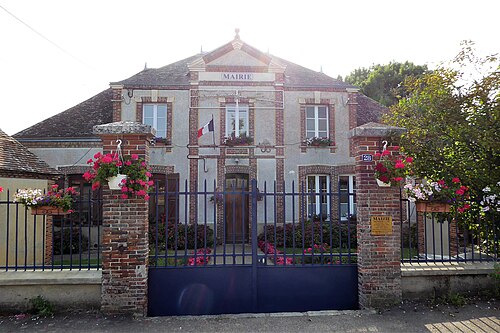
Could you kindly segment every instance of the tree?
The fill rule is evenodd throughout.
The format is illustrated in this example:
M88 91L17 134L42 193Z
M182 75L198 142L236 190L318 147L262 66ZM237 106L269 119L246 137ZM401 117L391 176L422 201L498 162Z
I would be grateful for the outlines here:
M500 182L500 62L496 56L478 57L474 54L473 44L468 42L449 66L442 66L417 78L411 77L406 80L404 86L408 95L391 108L391 112L387 114L384 120L389 124L407 128L408 132L403 136L401 144L405 151L415 158L413 166L417 175L435 179L458 177L478 195L483 187Z
M417 77L428 71L427 65L420 66L407 61L403 63L394 62L384 65L374 65L369 68L358 68L351 72L346 78L346 82L350 83L359 87L364 94L373 99L386 106L390 106L396 104L400 98L406 97L406 92L402 83L408 77L413 76Z

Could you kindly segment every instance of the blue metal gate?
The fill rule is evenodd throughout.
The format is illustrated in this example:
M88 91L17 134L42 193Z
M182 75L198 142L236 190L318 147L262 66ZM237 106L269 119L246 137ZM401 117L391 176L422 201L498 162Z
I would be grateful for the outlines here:
M155 205L150 221L150 240L148 308L149 316L299 311L339 309L358 309L358 289L356 255L356 232L355 217L348 213L344 216L340 216L341 206L353 193L333 193L331 189L320 192L295 191L293 183L290 191L278 190L275 183L273 191L258 190L256 181L252 180L249 188L235 186L224 190L217 190L214 182L213 191L207 190L196 192L183 191L165 185L163 193L161 185L152 198ZM244 221L249 221L249 226L245 225Z

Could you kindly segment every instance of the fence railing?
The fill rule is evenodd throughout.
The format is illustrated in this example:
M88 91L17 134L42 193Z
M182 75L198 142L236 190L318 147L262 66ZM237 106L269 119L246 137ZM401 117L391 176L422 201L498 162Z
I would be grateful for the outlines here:
M402 223L401 234L401 262L406 263L451 262L475 262L498 261L500 250L500 221L496 220L490 216L477 214L435 213L426 213L417 211L415 204L402 197L401 202L401 219Z
M287 188L284 183L280 188L275 182L269 190L265 182L260 190L255 180L247 186L238 187L224 186L225 190L219 190L214 183L209 187L205 181L202 191L190 192L186 181L181 190L179 185L168 191L151 193L152 201L157 204L152 210L155 214L150 219L150 267L173 268L196 266L250 265L257 261L259 265L273 266L322 265L334 265L351 264L356 262L356 229L355 216L349 213L341 217L341 211L351 211L349 196L354 199L354 193L333 192L331 188L319 193L299 188L293 183ZM197 214L194 222L190 216L188 206L193 202L197 202Z
M80 270L101 269L101 233L102 211L100 196L90 193L80 194L78 199L73 205L74 212L67 215L31 215L31 209L12 201L12 192L6 191L0 195L0 269L5 271L50 270Z

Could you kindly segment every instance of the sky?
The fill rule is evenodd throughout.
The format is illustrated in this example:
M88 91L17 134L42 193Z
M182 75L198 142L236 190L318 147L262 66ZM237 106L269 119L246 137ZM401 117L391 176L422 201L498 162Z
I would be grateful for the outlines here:
M51 0L0 0L0 129L11 135L82 102L109 87L109 83L125 79L142 70L147 62L147 68L161 67L204 51L210 51L233 40L236 28L240 28L240 39L256 48L333 77L345 76L357 68L396 61L400 62L409 61L419 65L426 64L431 68L450 60L459 52L461 40L474 40L479 54L500 53L498 18L500 0L406 0L343 0L273 1L267 0L235 1L219 1L87 0L83 1Z

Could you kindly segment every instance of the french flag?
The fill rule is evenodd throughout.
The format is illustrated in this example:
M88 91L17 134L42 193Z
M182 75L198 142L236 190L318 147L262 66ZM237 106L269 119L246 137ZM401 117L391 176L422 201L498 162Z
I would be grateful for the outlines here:
M199 138L203 135L209 132L214 132L214 124L213 119L206 124L202 127L198 129L198 138Z

